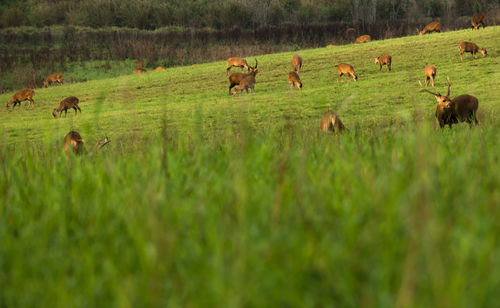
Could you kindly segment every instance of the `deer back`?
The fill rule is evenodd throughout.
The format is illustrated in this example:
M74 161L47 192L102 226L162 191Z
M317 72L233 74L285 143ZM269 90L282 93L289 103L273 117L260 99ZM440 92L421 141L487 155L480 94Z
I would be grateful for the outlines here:
M302 64L302 59L299 55L295 54L294 56L293 54L293 60L292 58L293 65L296 71L301 68Z
M352 66L348 64L344 63L342 63L337 66L338 70L339 73L348 74L354 74L354 70Z
M427 67L426 65L425 72L425 76L430 76L435 75L437 70L435 66L433 65L428 65Z
M369 35L362 35L357 38L356 39L354 43L365 43L370 41L371 40L371 36Z
M136 74L141 74L146 72L146 70L142 68L137 68L133 70L133 73Z
M71 108L76 105L76 107L79 103L79 99L78 98L74 96L70 96L65 98L60 102L59 107L61 109L65 107L70 108Z
M228 66L248 66L246 60L238 57L230 57L232 58L228 58L227 61Z
M476 112L478 108L478 99L472 95L465 94L455 97L452 102L455 114L462 121L473 116Z
M24 89L14 94L12 101L23 101L29 98L31 98L34 94L34 90L32 89Z

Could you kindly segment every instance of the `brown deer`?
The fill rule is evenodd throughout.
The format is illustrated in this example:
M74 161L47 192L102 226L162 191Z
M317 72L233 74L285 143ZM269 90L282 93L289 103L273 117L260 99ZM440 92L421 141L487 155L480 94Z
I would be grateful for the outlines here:
M477 58L477 52L480 52L485 57L487 57L487 50L479 47L474 43L464 41L459 44L458 47L460 51L460 57L462 62L463 60L463 53L466 52L470 52L474 58Z
M338 70L338 73L337 82L339 82L339 77L342 83L342 76L345 75L350 75L354 81L355 82L357 82L358 78L357 74L354 71L353 67L351 65L344 63L342 63L337 66Z
M330 110L328 110L323 116L320 121L320 129L325 132L332 131L334 131L337 136L339 135L337 134L347 129L346 128L340 119L337 114Z
M447 95L443 96L439 93L435 93L423 88L420 82L421 90L419 91L424 91L434 95L438 103L436 109L435 115L441 128L448 124L451 129L453 123L464 122L464 121L472 125L473 121L477 126L478 122L476 116L478 105L478 99L471 95L465 94L457 96L452 100L449 98L451 85L448 78L448 88Z
M485 26L485 25L483 21L485 17L485 15L481 13L479 13L474 15L471 21L472 27L474 30L478 30L480 26L482 26L484 30Z
M357 38L356 38L354 43L357 44L361 43L365 43L371 41L371 36L369 35L362 35Z
M142 68L137 68L133 70L134 75L135 74L139 74L146 73L146 70Z
M241 92L245 89L248 94L250 88L254 93L254 87L256 82L255 77L256 76L250 75L241 80L241 81L237 87L233 89L232 94L234 96L238 93L236 92Z
M156 71L165 70L165 67L161 66L156 67L153 71Z
M428 33L436 32L440 32L441 25L440 22L434 21L425 26L423 30L421 32L417 27L417 32L420 36L421 35Z
M46 88L50 85L52 85L52 83L57 82L58 82L60 86L61 84L62 86L63 82L62 80L63 74L59 73L55 73L48 76L47 77L44 83L44 87Z
M288 79L290 86L291 91L294 87L295 85L298 89L302 89L302 83L299 76L297 72L293 71L288 74Z
M293 56L292 62L294 69L294 71L299 72L302 66L302 57L296 54L294 55Z
M55 117L53 118L57 118L57 114L58 112L60 117L62 113L63 110L65 113L65 118L67 115L67 110L73 108L75 111L75 116L77 113L77 111L81 111L80 107L78 106L79 102L78 98L74 96L70 96L62 100L59 104L58 108L54 109L52 113L52 115Z
M378 57L375 58L374 63L375 64L379 63L380 64L380 68L379 71L381 70L383 65L385 65L388 72L391 70L391 66L392 58L390 55L386 54L385 55Z
M64 151L67 155L71 149L76 155L84 154L85 152L84 141L80 134L78 132L74 131L70 131L64 138Z
M425 85L427 86L429 82L429 80L431 81L433 88L434 86L434 82L437 70L435 66L433 65L427 65L425 69Z
M226 70L227 75L229 74L229 70L233 67L240 67L243 73L244 68L246 68L249 73L253 68L250 66L248 64L245 59L244 59L237 57L227 58L227 66L228 66Z
M230 84L229 89L229 94L231 94L231 90L234 86L239 85L242 80L249 76L253 76L255 79L255 77L258 72L258 62L256 58L255 60L256 62L255 67L250 67L250 73L247 74L243 73L234 73L229 76L229 80Z
M33 89L24 89L14 94L10 101L6 104L7 108L13 107L14 108L18 103L20 107L21 106L21 102L26 100L30 101L29 102L27 107L29 107L33 104L34 106L34 101L32 98L35 93Z
M135 67L138 68L142 68L143 64L143 62L141 61L136 61L135 63Z

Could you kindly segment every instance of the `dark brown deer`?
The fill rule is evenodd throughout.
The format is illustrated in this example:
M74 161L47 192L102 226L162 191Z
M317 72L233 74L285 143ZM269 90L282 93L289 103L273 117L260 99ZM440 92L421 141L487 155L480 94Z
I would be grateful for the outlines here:
M255 77L258 72L258 62L256 58L255 60L256 62L255 67L250 67L250 73L247 74L243 73L234 73L229 76L229 80L230 84L229 89L229 94L231 94L231 89L235 86L239 85L242 80L249 76L253 76L255 79Z
M370 42L371 40L371 36L369 35L362 35L357 38L356 39L354 43L356 44Z
M73 95L62 100L59 104L58 108L54 109L52 113L55 119L56 117L57 119L57 114L58 112L60 117L62 113L63 110L65 113L65 118L67 115L67 110L73 108L75 111L75 116L79 110L81 114L81 110L78 105L79 103L79 99Z
M133 70L134 75L135 74L139 74L146 73L146 70L142 68L137 68Z
M299 55L295 54L296 55L293 55L292 63L294 68L294 71L299 72L302 66L302 59Z
M388 72L391 70L391 66L392 58L390 55L386 54L385 55L378 57L375 58L374 63L375 64L379 63L380 64L380 68L379 71L381 70L383 65L385 65Z
M247 93L249 93L249 89L251 89L253 93L254 91L254 87L256 82L255 77L256 76L250 75L241 80L241 81L237 87L233 89L232 94L234 96L239 92L243 92L241 91L246 90Z
M477 58L477 54L478 52L482 54L483 54L484 57L487 57L487 50L481 48L477 45L475 43L469 42L464 41L459 44L458 47L460 51L460 57L462 62L463 60L463 53L466 52L470 52L474 58Z
M429 82L429 80L431 81L433 88L434 86L434 82L437 70L435 66L433 65L427 65L425 69L425 85L427 86Z
M64 152L68 155L70 150L74 152L77 155L84 154L85 152L84 141L80 134L75 131L71 131L65 136L64 141Z
M454 124L466 121L469 125L478 124L476 116L478 105L478 99L471 95L466 94L460 95L451 100L449 96L451 86L448 78L448 88L447 95L443 96L439 93L435 93L423 88L421 84L421 91L424 91L434 95L438 103L436 109L435 115L441 128L448 124L451 129L453 123Z
M420 36L421 35L434 32L440 32L441 25L440 22L434 21L425 26L423 30L421 32L417 27L417 32Z
M340 119L337 114L330 110L328 110L323 116L320 121L320 129L325 132L332 131L334 131L336 135L346 129L344 125Z
M246 68L249 73L253 68L250 66L248 64L245 59L244 59L237 57L227 58L227 67L226 71L227 75L229 74L229 70L233 67L240 67L243 73L244 68Z
M21 102L26 100L30 101L29 102L27 107L29 107L33 104L34 106L34 101L32 97L35 93L33 89L24 89L14 94L10 101L6 104L7 108L13 107L14 108L18 103L20 107L21 106Z
M480 26L482 26L484 30L485 26L484 21L485 15L481 13L479 13L474 15L471 21L472 27L474 30L478 30Z
M62 85L63 83L62 79L63 75L64 74L59 73L55 73L48 76L47 77L44 83L44 87L46 88L50 85L55 82L58 82L59 85Z
M337 82L339 82L339 77L342 83L342 76L345 75L350 75L354 81L355 82L357 82L358 78L357 74L354 71L353 67L351 65L344 63L342 63L337 66L338 70L338 73Z
M299 76L297 72L293 71L288 74L288 80L290 85L290 89L293 90L295 85L298 89L302 89L302 83Z

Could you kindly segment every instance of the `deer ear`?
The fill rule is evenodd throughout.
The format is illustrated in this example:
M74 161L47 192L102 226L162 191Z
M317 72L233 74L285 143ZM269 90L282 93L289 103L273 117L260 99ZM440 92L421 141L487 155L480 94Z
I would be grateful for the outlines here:
M438 103L439 102L441 101L441 95L439 95L439 92L437 96L436 94L435 97Z

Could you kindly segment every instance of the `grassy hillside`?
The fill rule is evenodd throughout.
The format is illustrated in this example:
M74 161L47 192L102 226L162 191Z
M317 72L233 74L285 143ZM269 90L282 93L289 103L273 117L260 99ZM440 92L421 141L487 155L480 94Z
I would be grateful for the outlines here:
M107 307L154 306L191 307L287 306L300 307L490 307L498 305L499 278L500 194L498 119L500 26L474 32L467 30L297 52L304 58L303 91L289 91L287 79L293 53L275 54L260 57L255 94L230 97L223 62L35 90L36 108L0 109L0 307ZM479 98L479 126L471 128L464 124L437 130L434 117L436 102L432 95L418 92L426 64L438 66L436 91L446 92L446 75L452 80L451 97L467 93ZM62 152L62 139L71 128L81 132L90 154L67 159ZM329 107L338 113L350 132L339 137L319 132L319 118ZM80 97L82 113L53 120L51 113L61 99L71 94ZM489 56L472 60L469 53L461 63L457 44L468 39L487 49ZM360 81L336 83L336 63L352 63ZM380 73L372 58L387 52L393 56L393 71ZM113 142L96 154L93 143L107 135ZM5 103L11 94L0 96Z

